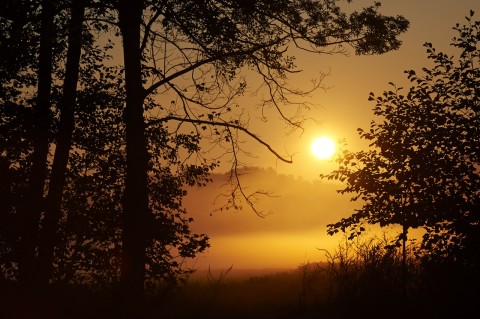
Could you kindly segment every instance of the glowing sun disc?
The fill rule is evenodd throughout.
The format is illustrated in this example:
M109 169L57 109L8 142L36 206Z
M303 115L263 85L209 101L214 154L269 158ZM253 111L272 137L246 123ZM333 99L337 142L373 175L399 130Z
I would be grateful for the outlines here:
M321 138L316 139L313 143L311 148L312 152L317 158L321 159L325 159L329 158L334 154L335 150L335 143L329 138L325 137L321 137Z

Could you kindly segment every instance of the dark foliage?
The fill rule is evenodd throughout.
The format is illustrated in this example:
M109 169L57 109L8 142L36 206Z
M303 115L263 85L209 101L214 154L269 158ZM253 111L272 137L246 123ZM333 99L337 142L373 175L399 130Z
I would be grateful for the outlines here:
M480 260L480 173L479 169L480 137L480 75L479 62L480 21L474 21L474 12L469 12L466 25L453 27L459 34L453 39L452 46L457 49L457 57L438 52L429 43L425 44L428 56L434 66L430 68L423 68L421 75L412 70L405 71L412 86L407 91L392 84L392 89L379 96L370 95L370 100L375 102L374 112L380 119L372 122L369 130L358 129L360 137L371 142L369 150L357 152L343 151L336 160L340 168L322 177L346 182L347 186L338 192L355 194L351 199L362 201L364 206L350 216L329 226L328 232L332 234L342 231L351 231L351 239L366 230L362 223L378 224L382 226L397 224L404 228L398 239L405 239L409 228L423 228L425 232L422 243L421 255L424 261L445 269L451 267L458 273L478 269Z
M110 54L113 47L111 39L105 44L95 44L95 38L101 35L97 21L83 27L82 53L75 113L75 127L66 174L67 180L62 192L61 215L55 230L56 236L53 265L50 281L104 288L119 280L121 253L121 231L122 195L124 187L125 145L122 112L124 98L121 68L112 65ZM2 75L0 133L0 183L2 191L0 195L0 268L3 280L18 280L18 247L24 226L19 212L24 209L31 165L32 141L32 107L35 103L38 56L40 7L27 12L28 16L18 28L14 29L17 18L1 15L2 31L2 50L0 71ZM181 261L192 257L209 246L205 235L191 233L188 225L191 221L180 203L185 193L183 185L203 185L208 181L207 174L214 164L200 165L183 163L180 156L188 156L199 150L197 134L168 134L161 124L154 124L148 132L148 143L152 155L149 167L150 206L155 218L149 222L148 281L152 287L160 285L170 286L188 270ZM48 137L51 148L57 145L55 138L61 119L60 104L65 73L67 26L69 19L70 1L56 6L56 35L52 76L55 81L51 91L52 106L48 108L52 122ZM95 8L89 8L87 19L92 19L99 11ZM50 171L54 155L52 151L46 163ZM41 234L44 229L43 216L38 225ZM38 266L36 262L30 266L33 270ZM44 196L49 191L46 186Z
M290 162L248 128L248 108L239 106L236 99L246 91L244 72L254 71L262 81L266 99L259 102L264 111L272 107L290 127L300 128L303 118L287 117L284 108L292 105L299 109L307 105L290 99L308 93L287 86L287 75L296 71L295 60L287 49L291 46L316 53L345 53L351 47L358 54L379 54L399 48L398 36L409 27L406 18L384 16L379 11L379 3L347 15L334 1L305 0L297 1L88 1L66 0L6 1L0 3L0 192L0 267L4 280L23 280L27 286L36 282L110 287L121 278L130 278L140 292L144 286L172 286L185 271L183 260L194 257L208 246L208 238L201 234L192 234L188 224L192 222L183 208L184 186L202 186L209 181L208 173L219 164L217 154L202 151L200 144L219 148L230 157L235 178L242 133L262 144L281 160ZM122 42L125 58L123 68L111 56L115 44ZM239 193L252 204L239 185L236 179L231 204ZM78 4L85 13L83 22L74 12ZM73 44L81 44L80 62L73 53L80 49ZM42 269L43 278L36 278L37 266ZM42 256L52 248L53 258Z

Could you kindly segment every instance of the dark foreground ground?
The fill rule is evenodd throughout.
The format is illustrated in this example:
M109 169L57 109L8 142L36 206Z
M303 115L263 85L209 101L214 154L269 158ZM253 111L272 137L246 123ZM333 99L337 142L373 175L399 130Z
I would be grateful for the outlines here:
M423 319L430 318L476 318L480 311L480 300L479 293L460 289L463 284L457 283L455 291L441 290L430 296L421 295L410 286L406 295L377 286L373 281L370 286L340 286L331 282L325 270L313 267L309 268L266 274L235 277L227 275L222 277L218 274L201 274L191 278L185 285L173 291L158 291L147 296L144 303L133 316L126 316L123 310L123 304L116 293L111 291L92 291L83 287L53 286L46 291L39 292L21 289L13 283L1 283L0 288L0 319L28 319L33 318L44 319L120 319L124 318L213 319L220 318L237 319L275 319L352 318L358 319L393 318Z

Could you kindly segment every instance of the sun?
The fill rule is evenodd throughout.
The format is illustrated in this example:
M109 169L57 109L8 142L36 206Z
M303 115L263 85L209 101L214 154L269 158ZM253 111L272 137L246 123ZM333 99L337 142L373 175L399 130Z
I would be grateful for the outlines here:
M312 152L317 158L321 159L325 159L329 158L334 154L335 150L335 143L330 138L326 137L321 137L316 139L313 143L311 148Z

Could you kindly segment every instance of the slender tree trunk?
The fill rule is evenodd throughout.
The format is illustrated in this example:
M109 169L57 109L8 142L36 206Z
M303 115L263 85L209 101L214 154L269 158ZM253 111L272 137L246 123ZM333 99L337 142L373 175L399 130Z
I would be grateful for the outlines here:
M39 58L38 73L38 85L37 100L36 104L33 108L33 129L32 134L33 144L32 165L23 207L21 214L22 227L19 248L19 281L26 285L32 284L35 278L37 237L38 233L40 216L43 209L43 200L47 168L47 160L49 144L49 130L51 123L51 116L50 112L51 98L53 49L53 44L55 36L54 27L54 13L55 9L54 1L48 0L44 0L42 3Z
M58 225L61 214L62 195L65 182L68 161L74 127L74 105L75 105L81 53L82 35L82 29L85 7L84 0L74 0L72 4L71 17L69 28L69 36L65 76L63 88L63 95L59 107L61 112L59 126L56 139L56 147L53 162L46 204L45 216L39 242L39 264L38 273L40 284L47 284L52 275L54 254L54 250L58 243L59 238L58 233Z
M119 0L119 20L123 41L124 64L125 70L126 103L124 118L126 129L126 149L127 155L126 182L124 198L123 240L123 256L121 274L121 282L125 295L131 299L141 298L143 294L145 276L146 222L148 211L148 201L147 178L148 161L145 136L145 127L143 115L143 109L144 95L142 83L140 41L140 26L142 18L143 1Z
M407 227L404 223L403 228L402 251L402 293L404 301L405 303L407 296L407 259L406 246L408 230L408 225Z

